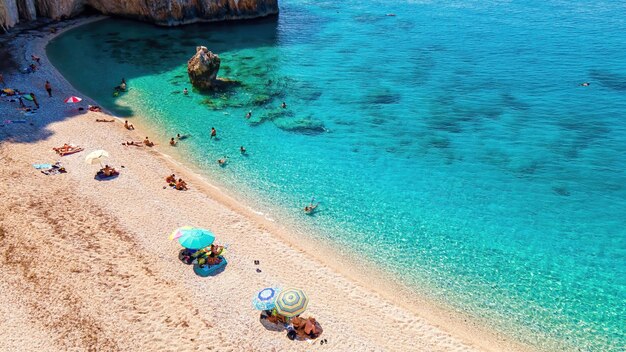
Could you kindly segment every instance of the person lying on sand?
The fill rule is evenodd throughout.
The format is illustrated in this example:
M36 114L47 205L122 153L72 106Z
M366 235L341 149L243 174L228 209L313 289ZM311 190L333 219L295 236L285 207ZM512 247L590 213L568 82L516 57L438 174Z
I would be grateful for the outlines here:
M105 119L96 119L96 122L114 122L114 119L109 120Z
M127 119L124 124L124 127L129 130L133 130L135 129L133 125L128 123Z
M60 152L65 152L74 147L66 143L61 147L55 148L51 148L55 151Z
M178 182L176 182L175 187L178 190L188 190L187 186L185 181L182 180L182 178L179 178Z
M55 151L60 155L62 156L82 151L84 149L83 148L75 146L65 143L62 147L54 148L52 149Z
M171 174L170 176L166 177L165 182L172 186L176 184L176 179L175 174Z
M101 112L102 109L99 106L95 105L96 106L92 105L89 105L88 108L89 111L96 112ZM112 119L111 121L113 121Z
M122 145L129 146L133 146L140 147L144 146L141 144L144 142L127 141L129 142L122 143Z
M147 136L143 142L144 144L145 145L149 147L153 147L155 144L148 139L148 138Z

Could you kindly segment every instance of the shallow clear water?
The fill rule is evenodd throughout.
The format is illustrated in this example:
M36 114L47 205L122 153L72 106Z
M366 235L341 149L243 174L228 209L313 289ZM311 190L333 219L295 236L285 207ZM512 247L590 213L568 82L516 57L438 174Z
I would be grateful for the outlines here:
M160 132L161 141L182 132L192 134L177 149L215 179L248 198L268 216L287 217L317 230L310 234L380 263L418 291L483 320L525 342L546 348L591 351L619 351L626 346L626 52L624 1L394 1L355 2L283 0L279 19L165 29L128 21L110 20L79 27L53 41L47 51L54 63L76 87L118 114L140 120ZM242 85L218 93L181 95L182 88L189 87L185 62L195 51L195 45L205 45L222 57L221 76L239 80ZM316 216L304 216L301 209L313 196L322 203ZM112 88L124 76L132 90L119 97L112 97ZM215 160L229 155L230 165L220 169ZM210 127L217 128L219 140L208 139ZM248 148L249 156L238 154L240 144ZM249 121L243 117L249 109L254 114Z

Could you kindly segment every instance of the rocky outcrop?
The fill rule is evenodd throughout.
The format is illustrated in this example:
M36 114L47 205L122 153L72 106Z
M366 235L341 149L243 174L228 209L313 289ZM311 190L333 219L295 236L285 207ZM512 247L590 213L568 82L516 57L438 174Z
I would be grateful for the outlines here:
M17 24L19 20L19 16L17 4L15 1L0 0L0 24L4 30Z
M220 58L203 46L196 47L196 54L188 60L188 75L193 86L202 90L207 90L216 86L217 80L217 75L220 65Z
M11 27L21 20L32 20L38 17L45 17L55 19L74 16L84 10L88 6L106 15L113 15L138 19L161 25L169 26L204 21L213 21L261 17L278 13L278 0L139 0L0 0L0 24L7 28Z

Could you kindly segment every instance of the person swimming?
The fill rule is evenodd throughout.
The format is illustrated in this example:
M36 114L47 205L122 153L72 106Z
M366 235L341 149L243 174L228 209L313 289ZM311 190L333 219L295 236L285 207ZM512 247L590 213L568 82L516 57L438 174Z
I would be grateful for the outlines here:
M285 102L283 101L281 105L282 108L287 108L287 106Z
M590 83L588 82L584 82L579 85L586 87L590 85Z
M183 93L184 95L188 95L188 89L186 88L184 88Z
M310 204L304 207L304 212L307 214L311 214L315 211L319 204L320 203L314 203L316 204L311 203Z
M127 88L127 86L126 82L124 78L122 78L121 84L113 88L116 90L114 91L119 93L120 91L125 92Z
M222 158L217 160L218 164L221 166L225 166L227 164L228 160L227 156L225 156Z
M252 114L252 111L250 111L246 114L245 118L247 119L251 118Z
M170 146L175 146L177 142L176 141L174 138L173 136L169 142Z
M246 148L244 146L240 146L240 153L242 154L246 154Z
M216 137L216 129L213 127L211 127L211 130L210 139L214 139L212 138Z
M177 134L176 138L179 140L182 140L188 138L190 135L185 134L181 135L182 134Z

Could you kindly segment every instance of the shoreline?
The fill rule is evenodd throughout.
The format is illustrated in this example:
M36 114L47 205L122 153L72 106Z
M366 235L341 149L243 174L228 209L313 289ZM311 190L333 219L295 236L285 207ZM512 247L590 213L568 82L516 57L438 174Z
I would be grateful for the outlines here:
M228 212L236 214L237 218L245 219L252 228L264 233L264 238L279 242L281 246L294 252L296 256L301 256L322 269L327 269L343 279L344 285L352 285L361 291L365 291L368 297L378 298L386 307L400 308L400 315L406 318L402 327L411 330L411 324L430 327L433 339L430 343L420 345L423 350L449 350L452 345L457 349L465 349L521 351L531 349L509 340L500 334L489 330L477 324L463 322L466 317L456 315L413 293L408 288L389 280L383 279L383 273L377 273L375 279L363 275L363 268L371 269L368 265L358 261L358 268L351 269L352 261L330 248L325 248L321 251L310 249L318 249L324 245L309 238L280 222L272 222L255 212L253 208L234 197L221 187L167 153L161 152L156 148L144 153L146 148L142 147L130 152L148 160L152 165L166 165L171 170L176 170L176 174L182 173L195 194L199 190L197 197L206 197L218 207L227 208ZM45 47L48 41L68 30L86 23L104 19L105 17L78 20L53 34L36 39L29 47L24 49L24 59L33 52L41 56L48 74L54 78L53 85L58 90L77 92L56 70L45 56ZM75 116L59 122L54 122L50 125L79 123L73 120L83 120L80 127L85 128L88 117L92 122L94 117L116 117L108 113L104 114L86 113L82 116ZM325 334L335 334L331 340L340 341L334 326L318 318L325 327ZM311 313L318 317L319 307L326 303L327 297L319 294L314 308ZM271 332L264 332L260 339L286 340L284 336L276 335ZM82 194L89 193L86 189L92 180L80 181ZM141 243L150 251L158 253L158 245L146 243ZM122 214L116 213L115 217L125 224L132 224L133 220L125 219ZM308 284L304 281L300 285L306 290L316 291L316 286ZM238 270L236 260L233 260L226 270ZM184 270L189 271L187 267L181 267L180 263L171 261L167 264L176 263L178 271ZM193 290L199 282L183 282ZM380 309L375 305L364 304L363 308ZM375 345L364 345L367 350L377 350ZM10 77L5 74L5 81L21 76L17 74ZM122 135L128 131L110 131L115 135ZM421 341L411 341L410 335L407 342L419 345ZM85 96L83 106L89 101L96 102ZM183 192L181 197L187 197L192 192ZM333 347L343 350L338 341ZM222 225L214 225L210 228L218 230ZM400 334L401 332L389 331L390 335ZM138 130L131 132L134 137L138 136ZM301 348L307 348L308 344L301 343ZM163 170L163 175L159 175L157 179L168 174ZM261 345L256 346L251 349L262 349ZM108 150L115 147L111 145L104 148ZM320 252L333 254L320 256ZM168 242L159 245L173 246ZM115 141L111 143L120 145L121 141ZM256 313L250 309L250 317ZM10 143L9 148L13 148L15 143ZM117 123L113 123L114 127L120 127ZM437 345L440 339L445 341ZM82 152L76 159L81 159ZM46 140L40 144L48 144ZM194 278L200 282L202 278ZM342 290L335 286L334 290ZM384 340L391 336L383 336ZM110 125L104 123L104 128ZM369 331L367 326L363 331ZM385 283L377 286L376 283ZM3 141L0 146L7 142Z

